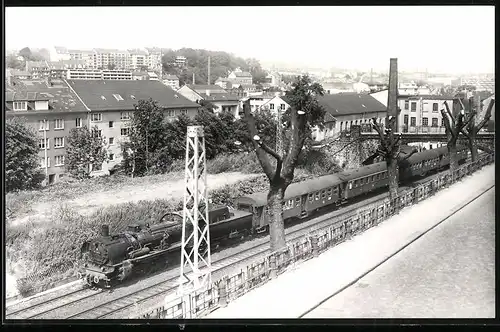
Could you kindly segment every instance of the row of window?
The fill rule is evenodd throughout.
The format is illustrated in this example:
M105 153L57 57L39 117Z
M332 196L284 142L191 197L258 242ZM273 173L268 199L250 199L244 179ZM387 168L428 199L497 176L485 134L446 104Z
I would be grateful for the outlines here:
M439 162L439 158L434 158L432 159L426 160L412 165L411 168L413 170L419 169L419 168L432 166Z
M387 179L388 175L387 171L383 171L383 172L357 179L353 181L349 181L349 189L360 187L366 184L372 183L382 179Z
M369 119L365 118L367 119L354 120L348 121L345 122L345 130L346 130L353 125L371 124L369 123L371 123ZM342 120L340 123L340 131L344 130L344 123ZM377 120L380 121L380 120L381 119Z
M39 130L43 131L44 130L49 130L50 128L50 121L46 120L39 120ZM56 119L52 122L54 122L54 129L56 130L60 130L64 129L64 120L62 119ZM80 122L80 128L81 126L81 120Z
M50 157L44 158L42 156L39 160L41 169L42 168L51 167L51 159ZM65 156L63 155L58 155L54 157L54 162L55 162L54 166L64 166Z
M281 110L285 110L285 105L283 102L281 105L280 103L280 108ZM270 107L269 105L270 110L274 110L274 103L270 103Z
M433 103L433 108L432 112L436 112L435 113L439 112L439 104L437 103ZM412 112L416 112L417 104L416 102L411 102L411 110ZM410 104L409 100L405 100L405 104L404 109L406 110L410 109ZM425 112L427 111L424 107L423 111Z
M50 149L50 138L46 138L46 139L41 138L40 140L39 138L39 148L42 149ZM64 137L55 137L54 140L54 148L63 148L64 146Z
M427 127L429 124L429 118L425 117L423 117L422 120L422 126ZM431 119L432 123L431 126L434 127L438 127L438 118L433 118ZM410 125L411 127L415 127L416 125L416 117L411 117L410 120ZM408 115L404 115L404 124L408 125L408 121L409 117ZM444 127L445 125L445 120L443 119L441 119L441 127Z

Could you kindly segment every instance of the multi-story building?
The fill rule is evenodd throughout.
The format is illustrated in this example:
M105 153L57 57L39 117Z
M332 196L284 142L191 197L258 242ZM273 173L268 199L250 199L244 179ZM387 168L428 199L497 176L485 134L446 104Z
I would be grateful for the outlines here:
M440 110L445 108L444 102L446 101L451 111L455 97L451 96L427 95L398 95L398 106L401 111L398 118L398 132L406 132L415 133L419 132L426 133L445 133L444 122ZM381 103L387 106L388 90L384 90L370 95L375 98Z
M369 126L371 118L377 118L377 121L382 121L385 117L387 113L386 106L370 95L366 94L348 93L343 94L332 94L323 96L318 98L319 104L324 107L326 112L324 120L324 131L317 128L314 129L312 134L314 139L319 141L325 138L335 136L343 131L349 130L352 125L364 125Z
M177 90L180 88L179 83L179 78L175 75L171 75L167 74L169 75L164 75L163 79L163 83L166 85L171 87L172 89Z
M128 50L128 51L130 55L130 69L141 69L146 67L147 69L148 65L148 53L146 50L136 49L131 49L133 50Z
M79 61L79 62L83 63L84 67L90 68L94 68L94 54L95 54L94 50L68 50L71 60Z
M130 130L130 120L139 100L148 100L152 97L165 112L168 120L172 120L181 113L194 118L200 106L179 94L158 81L146 80L137 81L133 80L124 81L110 80L69 80L68 83L89 110L89 127L97 126L106 143L108 154L108 160L102 170L111 169L122 161L122 154L120 143L127 141Z
M50 60L53 61L67 60L71 60L71 57L69 52L67 48L59 46L54 46L49 50L50 54Z
M253 84L253 80L252 75L248 72L246 72L242 71L239 67L232 72L228 75L228 79L234 84L234 83L245 84Z
M156 70L161 69L162 65L162 52L160 48L146 48L147 52L148 52L147 59L147 63L148 69L152 70Z
M65 161L67 138L69 131L73 128L81 127L87 124L88 110L77 95L67 86L51 86L42 81L32 81L28 83L19 81L15 85L7 89L5 105L7 118L17 116L25 118L28 124L38 132L40 169L46 174L45 183L54 183L64 176L65 170Z
M130 68L131 60L129 52L125 50L111 49L95 48L93 56L94 64L94 68L101 69L118 69L125 70Z
M228 93L228 92L216 85L185 85L176 91L193 102L199 102L203 100L210 102L215 107L214 111L215 113L224 112L230 112L237 118L239 117L240 107L240 102L239 104L240 97L236 95Z
M88 69L69 69L67 71L66 78L69 80L132 80L132 72L124 70L110 70Z
M187 62L187 60L185 56L176 56L176 58L175 62L177 66L182 67L186 66Z

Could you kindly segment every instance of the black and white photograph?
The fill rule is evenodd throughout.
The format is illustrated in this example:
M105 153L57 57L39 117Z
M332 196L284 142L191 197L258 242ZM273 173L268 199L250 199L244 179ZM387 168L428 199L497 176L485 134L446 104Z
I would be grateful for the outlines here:
M16 324L60 319L69 324L87 321L148 324L198 320L197 324L243 320L257 324L293 320L302 324L322 320L495 319L495 6L491 5L402 6L84 6L5 7L4 154L4 321Z

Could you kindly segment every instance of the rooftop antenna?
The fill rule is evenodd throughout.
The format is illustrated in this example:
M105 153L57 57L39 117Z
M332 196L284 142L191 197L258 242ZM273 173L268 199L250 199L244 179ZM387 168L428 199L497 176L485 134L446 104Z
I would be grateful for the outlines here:
M178 292L178 296L184 296L193 291L201 289L207 286L211 283L211 267L210 242L208 211L208 196L206 170L205 147L205 140L203 126L187 126L186 149L185 182L182 234L181 245L181 255L180 276ZM192 277L190 280L185 273L192 272Z

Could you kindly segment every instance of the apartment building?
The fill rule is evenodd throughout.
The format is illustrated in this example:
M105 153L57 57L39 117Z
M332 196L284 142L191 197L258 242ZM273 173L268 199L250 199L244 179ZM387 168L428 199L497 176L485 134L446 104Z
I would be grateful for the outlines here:
M454 96L424 95L398 95L398 106L401 111L398 118L398 132L421 133L445 133L444 121L441 114L441 109L445 108L444 102L446 101L451 110L453 106L454 100ZM370 95L386 106L388 98L388 90L384 90Z
M141 69L145 67L148 67L148 53L146 50L136 49L130 49L132 50L128 50L128 51L130 55L130 69L136 70L137 69Z
M227 78L234 84L236 83L249 85L253 84L253 79L251 73L242 71L239 67L229 74Z
M239 116L240 107L239 103L240 97L234 94L231 94L217 85L183 85L177 92L193 102L198 102L202 100L209 101L215 107L214 111L215 113L224 112L231 112L237 119Z
M105 140L108 153L108 161L103 167L103 173L121 163L122 155L120 144L128 139L131 117L139 100L155 99L165 112L168 120L172 120L181 114L194 118L200 106L167 87L160 82L151 80L128 80L124 81L116 80L68 80L68 84L79 97L89 110L89 123L91 127L97 126Z
M39 155L40 169L47 175L44 184L57 182L65 174L65 161L67 138L69 131L73 128L81 127L87 123L88 110L72 90L67 86L51 86L42 81L34 81L28 82L18 81L15 85L8 88L6 92L5 106L6 110L6 117L23 117L31 127L35 129L38 134L39 144Z
M125 70L110 70L88 69L70 69L72 70L67 70L66 79L71 80L132 80L133 77L132 72Z
M163 83L168 86L172 88L173 90L177 90L180 88L179 83L179 78L175 75L164 75L163 79Z

